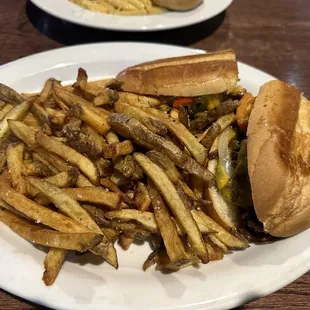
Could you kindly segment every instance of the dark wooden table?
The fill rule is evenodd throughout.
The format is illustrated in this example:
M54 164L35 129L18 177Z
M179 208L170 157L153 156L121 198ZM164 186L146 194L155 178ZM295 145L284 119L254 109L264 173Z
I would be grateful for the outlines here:
M233 48L241 61L257 67L283 80L296 85L310 98L310 0L236 0L226 12L217 16L211 20L198 25L167 32L142 34L136 33L123 33L102 31L81 27L56 19L41 11L30 3L23 0L0 0L0 65L31 54L67 45L91 42L106 41L147 41L168 43L194 47L211 50L227 48ZM310 272L278 292L241 307L238 309L310 309ZM41 308L33 304L10 295L0 289L0 309L13 310L21 309L28 310Z

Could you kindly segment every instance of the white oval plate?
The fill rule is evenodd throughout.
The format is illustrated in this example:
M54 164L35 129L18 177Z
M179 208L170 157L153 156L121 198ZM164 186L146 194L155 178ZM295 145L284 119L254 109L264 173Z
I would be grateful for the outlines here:
M141 16L121 16L105 14L84 9L66 0L31 0L34 4L43 10L52 15L67 21L85 26L110 30L127 31L155 31L173 29L191 25L210 19L223 11L232 3L232 0L204 0L204 3L195 9L187 12L169 12L157 15Z
M134 245L126 252L118 249L120 268L116 271L106 263L102 263L100 258L89 255L80 256L72 255L64 265L55 284L47 289L41 280L43 269L43 261L45 254L29 243L20 238L0 223L0 287L14 294L37 303L57 309L76 310L88 309L131 310L162 310L183 309L192 310L232 308L275 291L295 280L310 269L310 230L294 237L271 244L258 246L252 245L249 249L225 256L224 260L204 265L197 269L190 267L173 274L162 274L151 269L145 273L140 269L150 251L148 244ZM141 62L164 57L201 53L202 51L166 45L127 43L110 43L86 45L64 48L31 56L8 64L0 68L0 82L5 83L20 91L38 91L46 79L50 77L69 82L74 80L79 66L85 67L91 79L96 79L113 76L124 68ZM256 94L260 85L274 77L245 64L239 64L241 83L250 91Z

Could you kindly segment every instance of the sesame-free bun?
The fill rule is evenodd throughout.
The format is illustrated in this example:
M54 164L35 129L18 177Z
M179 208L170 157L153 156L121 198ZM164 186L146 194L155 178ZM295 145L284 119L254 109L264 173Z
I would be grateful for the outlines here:
M277 237L288 237L299 233L310 227L310 103L297 88L281 81L270 81L261 87L249 120L248 131L248 165L255 211L259 220L263 223L265 232Z
M137 65L126 69L117 75L117 79L123 83L122 89L125 91L135 93L147 95L184 96L197 96L227 92L231 92L236 89L238 78L238 69L235 54L232 50L222 50L224 51L187 56L162 59Z
M202 0L153 0L153 3L158 6L166 8L172 10L179 11L183 11L190 10L195 8L202 3Z

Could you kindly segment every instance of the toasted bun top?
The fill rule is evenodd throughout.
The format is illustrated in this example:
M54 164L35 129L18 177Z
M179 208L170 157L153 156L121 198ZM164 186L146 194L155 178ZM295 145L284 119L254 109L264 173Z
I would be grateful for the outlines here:
M263 223L265 231L274 236L281 237L288 237L299 233L310 227L310 102L305 99L297 88L280 81L270 81L261 87L249 120L248 133L248 165L255 211L259 220Z
M131 67L118 74L117 79L123 82L122 90L147 95L186 96L196 96L233 91L236 87L238 79L238 69L235 55L232 50L224 50L224 51L188 56L163 59L145 63Z
M177 10L181 11L188 10L192 9L196 7L203 2L201 1L203 0L153 0L153 3L156 5L173 10Z

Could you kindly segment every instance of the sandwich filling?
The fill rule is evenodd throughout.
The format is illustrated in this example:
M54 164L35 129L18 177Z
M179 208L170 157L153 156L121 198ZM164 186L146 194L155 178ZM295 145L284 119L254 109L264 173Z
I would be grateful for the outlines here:
M262 223L258 220L254 210L251 192L251 188L248 171L247 158L247 137L246 133L249 117L253 108L255 99L251 94L242 89L238 89L235 93L210 95L195 97L181 97L183 98L169 97L161 98L162 105L157 108L176 118L189 130L206 149L208 153L208 158L205 165L215 176L215 188L205 190L203 198L210 201L213 206L212 208L216 213L217 208L226 209L228 214L227 219L223 219L223 225L239 234L241 234L250 241L260 243L274 241L273 237L265 233L263 227ZM232 218L230 226L230 217Z

